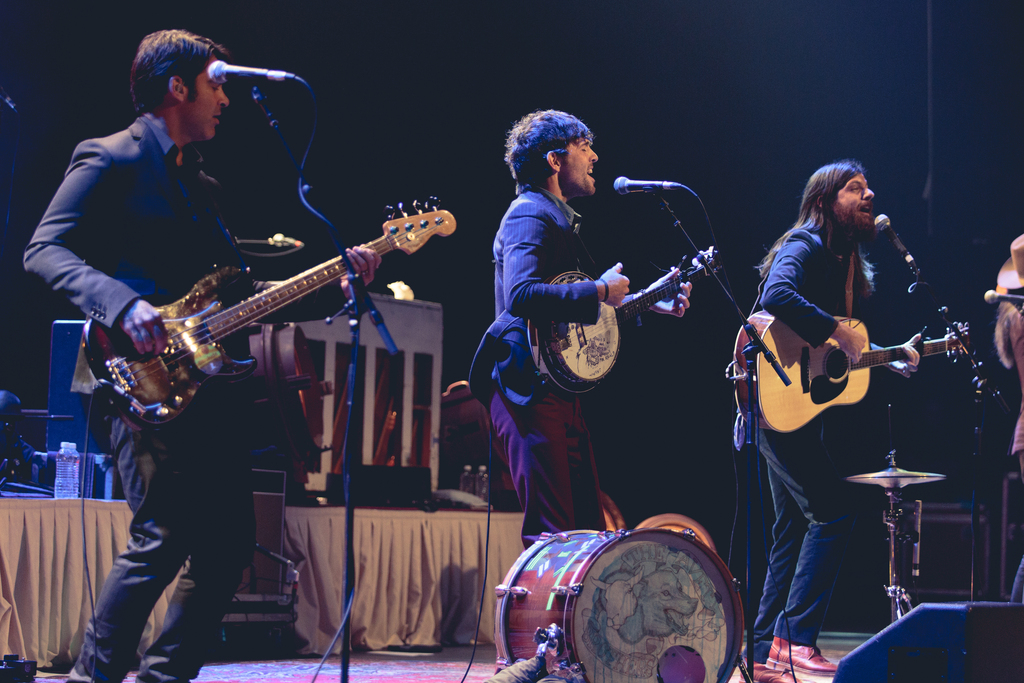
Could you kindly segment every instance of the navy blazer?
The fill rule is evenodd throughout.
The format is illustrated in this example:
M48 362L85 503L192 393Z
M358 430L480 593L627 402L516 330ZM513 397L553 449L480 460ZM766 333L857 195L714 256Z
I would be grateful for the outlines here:
M597 323L600 310L597 285L589 281L560 285L550 285L545 282L567 271L581 270L572 226L555 203L539 192L526 191L513 201L504 215L493 244L495 271L494 289L496 318L484 335L470 369L470 386L475 396L486 404L489 400L491 381L495 380L508 399L521 406L539 400L543 393L544 384L533 361L526 334L525 320Z
M155 305L163 305L181 297L215 265L239 265L238 259L217 223L215 198L220 186L200 170L191 191L206 192L209 196L185 198L176 180L170 177L157 135L139 118L127 129L104 138L85 140L77 146L64 179L24 252L25 269L42 277L54 290L62 293L90 319L111 328L134 300L142 296Z
M779 251L765 283L761 304L764 310L776 317L812 346L817 347L824 343L835 330L837 323L835 315L845 316L845 298L847 271L845 263L824 245L819 234L805 230L795 230ZM859 314L859 299L854 297L854 318Z

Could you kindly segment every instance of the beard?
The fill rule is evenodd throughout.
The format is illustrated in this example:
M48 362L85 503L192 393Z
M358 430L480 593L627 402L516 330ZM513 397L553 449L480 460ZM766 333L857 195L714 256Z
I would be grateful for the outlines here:
M871 213L860 211L855 208L849 208L838 206L833 206L833 213L838 231L851 243L870 243L877 237L877 230Z

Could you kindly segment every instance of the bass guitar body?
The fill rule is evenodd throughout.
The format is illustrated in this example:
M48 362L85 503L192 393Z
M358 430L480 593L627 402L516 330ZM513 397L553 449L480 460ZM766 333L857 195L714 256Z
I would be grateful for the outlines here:
M227 355L222 346L211 334L210 326L222 308L219 293L240 276L238 268L223 268L208 275L197 282L186 296L171 304L157 308L163 319L168 339L168 348L160 355L138 355L131 341L118 327L110 329L87 321L83 336L86 357L94 376L126 401L116 403L126 421L136 428L162 425L172 420L185 410L203 383L216 376L234 379L244 378L256 368L252 358L238 361Z

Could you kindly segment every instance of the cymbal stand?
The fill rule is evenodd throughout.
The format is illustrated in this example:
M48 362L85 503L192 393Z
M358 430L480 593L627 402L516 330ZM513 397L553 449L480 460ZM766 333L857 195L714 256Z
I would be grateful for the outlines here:
M893 623L904 616L913 608L907 590L900 585L900 573L897 549L899 539L900 520L903 512L900 506L902 488L895 488L886 488L885 492L890 502L889 509L883 513L883 520L889 530L889 585L884 588L891 602L891 619Z

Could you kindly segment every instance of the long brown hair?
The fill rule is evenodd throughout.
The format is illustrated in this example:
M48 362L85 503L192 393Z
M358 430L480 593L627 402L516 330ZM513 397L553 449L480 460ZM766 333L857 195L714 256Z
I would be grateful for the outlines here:
M1012 369L1016 364L1013 349L1013 341L1012 328L1020 323L1020 313L1013 304L1006 302L1001 302L998 307L994 340L998 356L1002 365L1008 369Z
M849 243L851 236L844 231L837 239L836 230L843 230L836 219L834 211L834 204L840 190L856 175L866 173L861 163L852 159L844 159L821 167L810 177L805 187L798 218L791 228L774 243L758 267L761 278L766 278L780 250L796 230L803 230L819 234L824 245L834 253L833 244L837 242ZM874 291L874 266L865 258L861 244L851 251L855 262L854 293L858 296L867 297Z

